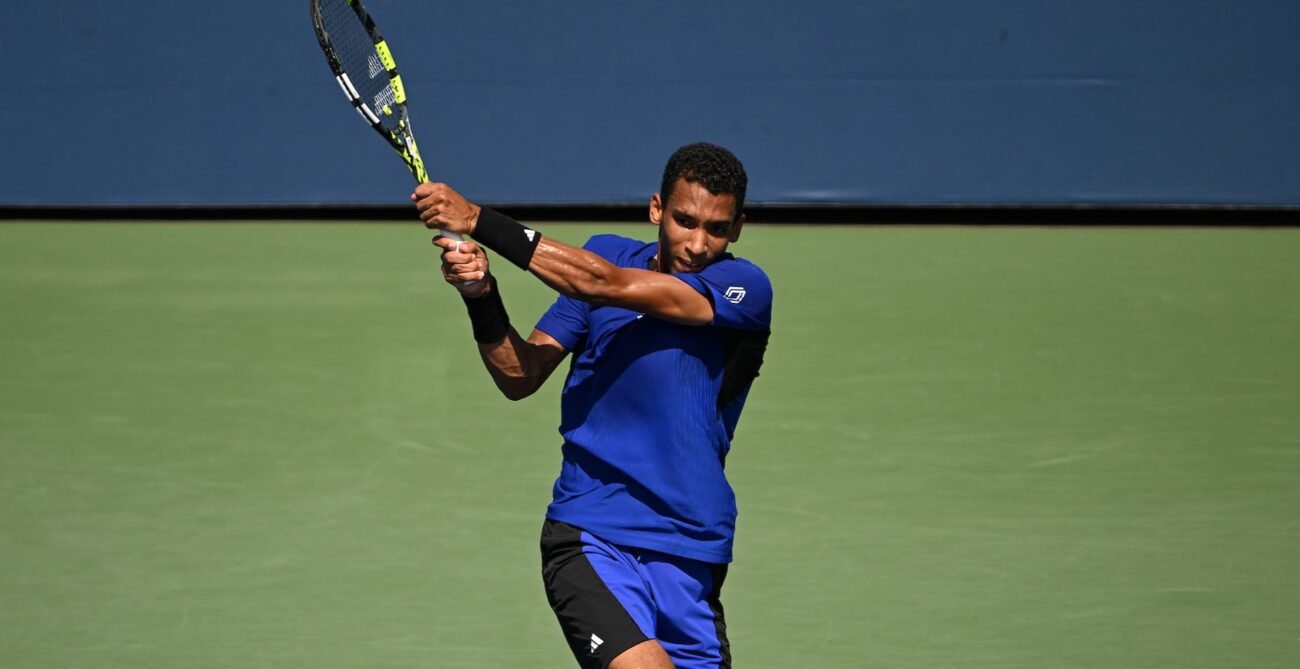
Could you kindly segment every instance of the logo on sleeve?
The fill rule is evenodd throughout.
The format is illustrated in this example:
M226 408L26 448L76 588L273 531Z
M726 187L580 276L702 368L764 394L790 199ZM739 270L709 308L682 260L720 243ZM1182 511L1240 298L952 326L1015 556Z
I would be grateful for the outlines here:
M736 304L740 303L746 295L746 290L740 286L730 286L724 294L724 298L730 302Z

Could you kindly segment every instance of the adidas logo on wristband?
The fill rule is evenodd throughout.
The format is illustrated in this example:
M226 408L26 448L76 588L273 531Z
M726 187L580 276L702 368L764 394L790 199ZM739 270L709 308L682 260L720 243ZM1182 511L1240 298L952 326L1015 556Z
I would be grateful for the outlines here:
M507 216L484 206L480 211L479 217L472 236L481 244L522 269L527 270L534 252L542 237L541 233L525 226ZM521 231L522 235L516 236Z

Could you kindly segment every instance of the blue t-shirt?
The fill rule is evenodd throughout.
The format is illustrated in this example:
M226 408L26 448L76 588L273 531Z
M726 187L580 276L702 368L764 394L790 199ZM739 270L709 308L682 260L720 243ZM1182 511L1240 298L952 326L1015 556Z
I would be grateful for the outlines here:
M737 383L730 365L739 339L760 337L759 362L770 326L772 291L768 277L754 264L727 254L698 273L673 274L711 300L715 319L707 326L679 325L618 307L593 305L561 295L536 325L574 354L562 398L563 463L546 517L577 526L612 543L648 549L714 563L730 563L736 514L735 497L722 469L757 363ZM583 247L618 266L645 269L658 245L611 235L595 236Z

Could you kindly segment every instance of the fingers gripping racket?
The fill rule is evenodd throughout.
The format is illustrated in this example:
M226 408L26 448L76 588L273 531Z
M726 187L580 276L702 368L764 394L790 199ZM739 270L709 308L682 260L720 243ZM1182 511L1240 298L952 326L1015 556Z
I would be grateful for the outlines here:
M429 181L413 135L406 106L406 95L390 49L380 34L371 16L358 0L311 0L311 10L316 35L338 83L360 116L382 136L404 161L418 183ZM440 234L458 241L463 237L441 230Z

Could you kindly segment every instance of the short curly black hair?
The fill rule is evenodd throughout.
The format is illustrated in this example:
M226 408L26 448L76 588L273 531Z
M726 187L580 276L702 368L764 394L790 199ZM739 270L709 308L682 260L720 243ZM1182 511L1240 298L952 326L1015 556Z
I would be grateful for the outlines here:
M676 182L681 178L702 185L713 195L729 194L735 196L736 202L733 219L739 217L743 207L747 185L747 176L741 161L725 148L705 142L700 142L683 146L673 153L666 164L660 188L661 201L666 205Z

